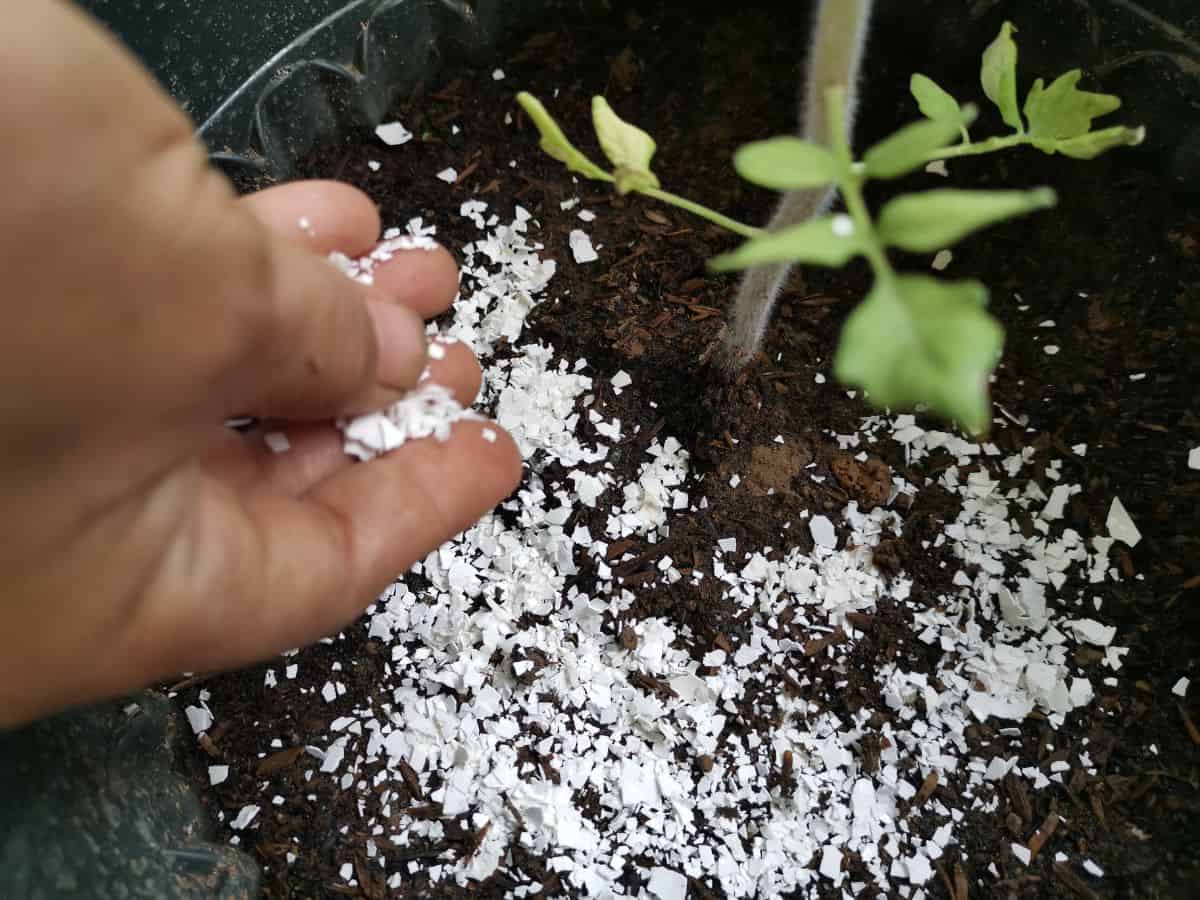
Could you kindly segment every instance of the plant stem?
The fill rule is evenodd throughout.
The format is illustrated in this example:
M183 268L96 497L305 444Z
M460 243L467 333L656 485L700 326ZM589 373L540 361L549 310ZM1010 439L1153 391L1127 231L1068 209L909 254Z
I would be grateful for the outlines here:
M1005 137L994 137L980 142L968 142L936 150L927 154L924 158L926 162L967 156L978 155L1033 143L1028 134L1013 134Z
M694 214L730 231L747 238L759 237L764 233L763 229L753 227L728 217L709 208L672 193L654 188L638 188L637 192L677 207Z
M863 248L863 253L867 259L877 280L889 284L894 276L882 244L879 240L862 192L864 178L856 172L845 122L845 87L835 86L828 89L826 94L827 124L831 148L840 161L843 174L839 181L840 190Z

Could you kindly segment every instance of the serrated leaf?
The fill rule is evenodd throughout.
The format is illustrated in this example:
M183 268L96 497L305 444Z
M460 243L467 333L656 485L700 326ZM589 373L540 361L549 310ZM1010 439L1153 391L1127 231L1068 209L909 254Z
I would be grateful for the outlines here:
M735 169L741 177L754 184L781 191L822 187L835 183L839 177L839 165L833 154L823 147L796 137L781 136L744 145L735 152L733 160Z
M1005 22L998 36L984 51L981 70L981 83L986 96L998 107L1005 122L1018 132L1023 133L1024 127L1018 105L1016 73L1017 59L1017 47L1011 35L1017 30L1010 22Z
M1063 74L1046 88L1040 78L1035 81L1026 99L1024 110L1028 123L1029 134L1034 138L1051 140L1073 138L1087 133L1091 129L1092 119L1111 113L1121 106L1121 100L1115 96L1078 90L1076 86L1083 73L1076 69Z
M621 119L602 96L594 96L592 103L592 115L594 128L603 152L617 170L617 188L620 193L627 193L640 187L658 187L659 181L650 169L650 161L656 150L656 143L645 131Z
M929 154L950 144L959 133L962 126L974 118L975 107L969 106L953 118L927 119L907 125L867 150L863 158L866 174L876 178L895 178L915 170L927 162Z
M989 376L999 358L1003 342L1003 328L984 311L988 292L978 281L943 282L929 276L911 275L877 283L869 295L851 314L843 329L833 368L839 381L865 388L872 403L880 407L909 408L919 403L960 424L973 435L985 431L990 421L988 390Z
M517 101L538 130L540 137L539 147L551 157L564 163L569 169L594 180L613 181L612 177L571 144L557 123L537 98L526 92L519 92L516 97Z
M718 256L709 262L710 268L716 271L735 270L766 263L793 262L839 267L862 251L862 244L853 220L846 214L836 214L819 218L751 239L732 252Z
M892 200L883 208L878 221L878 234L885 245L913 252L933 252L951 246L972 232L1001 221L1054 205L1057 196L1050 187L1026 191L967 191L944 189L903 195Z
M1047 148L1038 143L1039 148L1052 152L1058 152L1070 157L1080 159L1091 159L1113 148L1124 146L1135 146L1141 144L1145 137L1145 127L1130 128L1122 126L1116 126L1084 134L1074 138L1054 142Z
M910 78L910 92L916 100L922 114L932 120L952 120L960 123L964 118L962 107L956 99L928 77L917 72ZM960 130L964 140L969 140L969 135L964 125Z

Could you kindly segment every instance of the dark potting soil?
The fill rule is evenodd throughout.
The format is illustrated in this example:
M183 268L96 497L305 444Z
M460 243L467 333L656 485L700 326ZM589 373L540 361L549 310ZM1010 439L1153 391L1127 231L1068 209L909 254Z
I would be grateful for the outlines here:
M863 147L918 114L906 90L910 73L924 71L961 99L980 100L978 57L1005 17L1017 20L1024 82L1081 65L1097 87L1126 97L1120 121L1150 125L1148 145L1083 162L1023 151L951 162L950 183L977 188L1053 185L1061 197L1057 209L984 232L955 248L950 274L977 277L992 288L991 309L1007 326L1007 346L994 388L996 405L1028 426L998 428L991 437L1006 454L1033 447L1035 460L1064 459L1063 480L1083 485L1066 507L1067 522L1083 534L1103 534L1110 499L1119 496L1144 535L1136 548L1113 548L1123 580L1093 586L1128 653L1115 687L1102 684L1101 655L1082 647L1074 660L1093 676L1098 696L1055 729L1037 713L1020 724L1020 756L1029 762L1074 758L1085 745L1094 767L1038 792L1013 775L999 782L994 810L970 812L926 889L937 897L1191 897L1200 868L1200 692L1176 698L1168 688L1183 673L1200 680L1200 473L1188 470L1188 450L1200 445L1196 387L1200 372L1200 178L1188 184L1187 130L1200 122L1200 61L1180 42L1130 13L1062 0L1037 5L924 0L879 13L868 59L855 145ZM618 198L597 184L580 183L538 150L535 134L512 101L517 89L538 94L578 145L599 159L590 136L590 97L599 92L658 140L656 167L666 187L752 223L766 220L773 198L736 178L727 161L740 143L792 130L807 15L773 5L620 3L602 20L548 22L544 31L517 36L498 56L506 78L494 81L492 67L446 70L399 103L395 112L418 139L390 149L366 131L348 146L322 149L305 162L304 175L348 180L375 198L388 225L423 215L450 249L477 238L474 228L445 212L476 196L501 209L521 203L539 221L545 257L570 261L568 234L580 221L559 203L575 196L602 215L586 226L593 243L610 248L605 268L560 264L552 292L570 300L541 305L527 326L565 358L586 357L598 372L629 371L638 389L606 399L642 443L659 434L677 436L709 479L709 509L674 520L667 543L621 547L638 554L618 572L630 587L666 553L701 569L711 564L716 535L761 547L804 511L839 519L848 499L865 506L906 466L901 449L861 466L839 449L829 432L853 433L870 409L843 390L814 389L814 376L827 369L842 322L869 283L864 267L797 272L787 288L761 360L731 386L701 363L717 336L737 280L708 273L704 262L736 241L718 228L640 197ZM186 703L206 689L221 713L193 760L208 803L231 818L244 803L263 803L258 830L240 832L264 867L266 897L387 896L383 882L363 863L354 888L338 872L369 837L356 832L358 794L301 777L303 747L325 738L331 714L319 696L285 680L266 692L260 667L191 683L177 692ZM806 675L843 710L884 709L873 674L878 661L902 657L913 670L932 669L938 650L912 641L910 627L882 603L860 626L848 673L827 672L814 652ZM905 528L875 551L877 567L907 573L930 597L949 590L950 550L922 547L957 513L958 497L931 486L901 511ZM629 616L660 616L689 626L701 644L728 644L741 627L716 581L682 592L646 579ZM362 628L351 628L336 642L301 651L325 672L336 659L349 697L366 698L386 661ZM501 897L510 884L502 874L466 890L448 882L422 885L420 871L445 850L468 854L477 835L451 818L439 847L388 851L419 864L403 895ZM1015 752L993 720L967 729L971 756L985 759ZM543 896L570 896L572 888L515 842L513 865L545 883ZM1026 843L1052 813L1058 816L1055 833L1028 867L1015 862L1008 847ZM771 697L746 700L733 730L771 730ZM1052 858L1058 848L1097 861L1106 876L1087 881ZM1197 35L1200 18L1187 2L1156 4L1156 11ZM917 798L957 806L952 787L934 783ZM205 766L229 764L230 780L210 789ZM942 186L946 180L922 173L903 183L906 189ZM721 490L739 472L758 491ZM623 474L635 480L641 454L625 454ZM264 733L281 739L279 752L262 759ZM460 173L452 188L431 176L448 166ZM793 478L812 462L826 481ZM986 111L976 128L983 134L1000 123ZM399 803L438 811L412 793ZM929 264L915 257L899 262L914 271Z

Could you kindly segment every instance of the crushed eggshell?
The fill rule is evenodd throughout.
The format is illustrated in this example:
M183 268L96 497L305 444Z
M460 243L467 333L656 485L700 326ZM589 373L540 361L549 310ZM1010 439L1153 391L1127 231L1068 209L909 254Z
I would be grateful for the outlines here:
M575 262L581 264L598 260L598 255L594 248L588 235L580 229L575 229L570 232L568 240Z
M1029 446L1012 453L919 424L913 415L872 414L828 440L852 456L889 445L909 467L892 475L891 495L911 499L929 484L958 503L925 542L947 562L946 591L932 591L903 571L881 572L874 555L881 541L904 530L904 519L888 502L865 513L854 502L799 510L813 543L790 532L717 537L710 555L670 539L725 483L696 473L683 443L668 433L632 442L582 361L526 334L525 316L553 296L554 260L542 259L532 216L518 205L510 218L481 199L467 199L457 212L477 237L463 246L459 298L434 332L466 342L485 368L481 404L511 433L526 462L526 477L510 500L425 557L384 591L356 626L379 649L381 665L349 692L336 640L282 669L289 693L328 709L327 724L304 749L301 790L359 797L358 821L341 824L371 838L333 845L344 881L351 884L361 852L393 892L414 876L459 892L502 872L526 900L542 893L511 862L513 841L545 862L568 895L684 900L705 884L733 900L830 892L927 897L967 815L994 809L1010 780L1041 791L1089 766L1083 755L1042 768L1013 752L975 754L964 735L979 720L1007 735L1036 710L1052 729L1093 700L1092 678L1114 678L1128 649L1111 645L1116 628L1078 616L1110 576L1111 537L1083 533L1065 523L1064 506L1084 486L1068 484L1062 460L1046 460ZM651 592L715 582L736 626L710 643L665 607L632 613L637 597L621 572L629 564ZM391 434L436 433L460 413L420 387L413 407L378 420L343 422L349 446L356 422L369 453L386 452ZM910 633L894 656L853 670L880 704L850 708L841 702L867 620L880 608ZM451 828L477 837L473 852L396 861L371 846L438 847ZM1078 663L1072 639L1104 647L1103 677ZM948 789L927 798L928 818L917 818L912 801L933 776ZM744 710L770 697L774 724L758 728ZM880 736L877 766L867 771L859 751L867 734ZM404 815L414 794L440 809L436 819ZM201 699L188 720L208 728L214 718ZM374 262L348 260L348 275L370 278ZM613 460L637 453L632 476L620 476ZM431 240L432 226L416 221L407 236ZM232 808L241 829L259 814ZM793 773L786 797L778 775L785 764ZM263 735L263 754L276 751L277 737ZM785 614L803 640L779 628ZM262 784L272 805L280 788ZM582 791L599 814L577 802Z
M374 130L377 137L389 146L401 145L411 140L414 135L398 121L378 125Z
M1113 498L1106 520L1106 527L1110 537L1122 542L1131 548L1136 546L1141 540L1141 534L1121 502L1119 498Z

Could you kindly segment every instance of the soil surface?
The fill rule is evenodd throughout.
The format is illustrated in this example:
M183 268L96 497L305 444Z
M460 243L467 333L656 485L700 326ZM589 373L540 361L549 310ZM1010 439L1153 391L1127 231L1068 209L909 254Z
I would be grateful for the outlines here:
M1119 497L1143 535L1136 547L1114 546L1111 561L1123 577L1087 588L1128 653L1118 674L1101 670L1101 654L1079 646L1074 661L1092 676L1097 696L1055 728L1037 712L1003 734L994 721L968 727L969 754L982 759L1018 753L1024 765L1090 759L1042 791L1013 776L998 781L990 809L969 811L926 889L934 897L1190 897L1200 872L1200 475L1188 467L1189 449L1200 446L1200 204L1182 147L1189 121L1200 122L1200 79L1172 57L1190 50L1116 5L1049 1L1036 15L1015 4L926 1L881 14L872 41L855 141L861 148L917 115L906 88L910 72L924 71L961 99L979 100L977 58L1006 16L1018 19L1024 80L1081 65L1092 84L1127 98L1119 119L1152 126L1147 146L1081 162L1024 151L951 163L949 182L974 188L1054 185L1061 199L1058 208L981 234L955 248L948 275L982 279L1009 337L993 390L1000 423L990 437L1005 454L1031 450L1031 472L1062 459L1057 477L1083 488L1066 504L1065 522L1085 535L1104 535L1111 498ZM475 197L506 210L519 203L537 219L545 257L561 261L551 292L567 299L535 308L526 327L566 359L585 357L598 373L627 371L636 388L604 399L643 448L654 435L675 435L692 455L694 474L707 473L709 508L672 524L669 545L635 545L619 573L637 596L621 627L652 614L686 626L704 650L738 638L736 612L715 582L685 591L653 579L657 558L668 551L678 565L709 567L717 535L760 547L804 515L826 514L840 529L847 500L865 509L887 501L890 477L908 470L903 446L880 441L864 464L842 449L832 434L853 434L874 410L831 382L823 383L842 323L869 283L864 267L797 272L786 290L762 357L737 384L727 385L704 364L737 281L708 273L704 262L736 241L717 228L641 197L618 198L543 156L512 98L522 88L540 96L579 146L600 159L590 134L590 97L599 92L658 140L656 166L665 187L753 223L767 219L773 197L738 180L727 161L740 143L792 130L807 16L767 5L695 4L615 3L612 13L514 37L494 64L442 71L395 110L417 140L386 148L371 134L308 159L305 174L351 181L380 203L385 224L423 217L451 249L477 238L476 229L446 212ZM386 896L364 865L354 888L338 870L366 837L346 827L360 798L332 780L305 782L298 757L325 738L333 712L303 678L263 690L265 666L189 684L176 692L188 704L203 690L218 718L193 760L209 805L230 819L244 803L265 803L257 831L239 834L264 867L266 897ZM883 605L860 622L849 673L826 671L816 646L805 675L839 710L884 709L872 672L885 659L933 667L938 650L912 641L911 624ZM949 549L926 546L959 511L959 495L924 488L900 514L905 526L875 550L877 567L906 574L929 597L952 591ZM349 701L367 697L385 662L360 626L280 663L325 672L338 662ZM458 820L447 820L443 845L394 851L418 873L447 848L466 855L479 836ZM451 881L422 884L419 873L404 887L404 896L503 896L513 884L500 876L463 890ZM570 265L569 231L582 227L604 254L601 267ZM515 844L514 865L545 876L543 896L571 896L573 889ZM772 727L770 697L743 706L734 727L747 732ZM1009 847L1028 843L1049 820L1054 834L1028 867L1015 861ZM1155 7L1196 39L1200 17L1182 1ZM1095 880L1053 860L1057 850L1094 860L1106 873ZM576 196L598 217L585 225L560 203ZM941 176L921 173L903 184L907 190L943 185ZM210 789L205 766L230 765L230 779ZM631 452L613 461L635 480L642 455ZM955 808L954 787L933 783L926 793ZM986 111L976 129L997 134L998 118ZM453 187L431 176L448 166L459 174ZM1181 675L1194 682L1184 698L1170 692ZM693 897L723 896L720 889L693 884ZM905 269L927 270L928 258L899 259ZM780 540L805 547L807 530ZM1057 480L1038 474L1047 495Z

